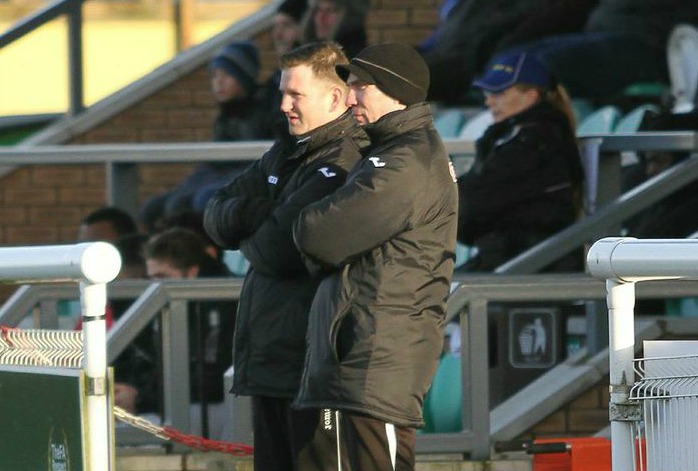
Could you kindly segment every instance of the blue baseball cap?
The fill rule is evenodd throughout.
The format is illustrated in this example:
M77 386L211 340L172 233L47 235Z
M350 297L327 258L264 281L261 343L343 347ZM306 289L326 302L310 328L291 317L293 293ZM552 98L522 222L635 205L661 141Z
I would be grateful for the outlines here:
M502 91L516 84L525 84L530 85L544 89L552 89L555 81L552 75L543 63L532 54L519 52L517 53L506 53L496 56L488 65L485 73L473 82L473 86L480 88L486 91L497 93Z

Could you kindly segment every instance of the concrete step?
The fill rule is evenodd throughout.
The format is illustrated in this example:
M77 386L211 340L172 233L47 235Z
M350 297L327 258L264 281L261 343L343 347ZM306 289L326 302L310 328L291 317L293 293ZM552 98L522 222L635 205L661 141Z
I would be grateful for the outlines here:
M133 448L135 449L117 449L116 456L115 471L254 471L251 457L236 457L232 455L214 452L167 453L163 448L151 449ZM515 453L510 456L490 461L467 461L456 455L417 455L417 462L416 471L532 471L532 458L522 453Z

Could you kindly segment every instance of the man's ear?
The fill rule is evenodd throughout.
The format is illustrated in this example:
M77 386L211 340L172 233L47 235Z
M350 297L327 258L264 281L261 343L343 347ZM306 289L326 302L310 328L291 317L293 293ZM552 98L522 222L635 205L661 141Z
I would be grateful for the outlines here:
M331 111L335 111L341 108L342 112L346 110L346 97L348 90L338 86L333 86L330 91L332 99L331 102Z

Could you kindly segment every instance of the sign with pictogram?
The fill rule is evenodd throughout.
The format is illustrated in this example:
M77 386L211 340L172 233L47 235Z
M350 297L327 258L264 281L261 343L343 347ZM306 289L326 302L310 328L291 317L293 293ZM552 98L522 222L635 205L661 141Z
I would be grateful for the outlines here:
M556 335L557 327L556 310L543 308L520 308L510 310L509 323L509 359L512 366L516 368L549 368L557 362L557 342Z

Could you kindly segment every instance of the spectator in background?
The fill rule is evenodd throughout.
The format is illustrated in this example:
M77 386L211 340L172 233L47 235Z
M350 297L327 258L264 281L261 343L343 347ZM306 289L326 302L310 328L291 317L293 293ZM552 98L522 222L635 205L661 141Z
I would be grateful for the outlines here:
M203 224L203 215L201 212L189 211L183 211L161 219L155 226L155 233L160 233L172 228L185 228L197 233L204 241L206 254L219 261L223 260L223 250L211 238L206 231Z
M148 235L137 233L130 233L121 237L114 241L114 245L120 253L122 264L117 279L143 279L147 277L142 250L144 245L148 238Z
M471 82L476 75L480 74L495 51L548 36L582 30L590 11L599 0L444 0L439 11L439 23L433 33L417 47L430 67L431 83L428 99L451 105L468 102Z
M347 88L335 73L335 65L348 62L341 48L336 43L309 43L287 53L281 59L281 107L287 118L289 135L276 141L271 149L211 198L204 214L204 225L211 237L222 247L240 250L251 263L241 291L234 347L235 376L232 393L252 396L254 443L254 470L259 471L298 470L315 471L335 469L337 457L320 462L328 446L333 450L335 426L319 409L298 411L291 408L291 402L297 391L304 362L308 310L320 279L310 274L292 240L291 227L302 208L337 189L344 181L349 169L361 159L360 148L368 142L345 103Z
M256 46L251 41L236 41L221 49L213 58L210 64L211 82L211 91L219 107L219 112L213 124L213 140L218 142L229 141L252 140L266 138L261 114L260 101L257 91L257 81L259 69L259 54ZM203 162L175 188L151 198L141 207L140 220L147 232L152 232L153 226L159 218L169 216L178 212L190 210L202 212L211 192L245 167L246 163Z
M272 20L272 37L277 60L286 53L301 44L303 33L301 22L307 8L307 0L285 0L278 8ZM265 83L263 96L266 113L265 124L268 136L274 139L282 137L288 134L288 126L285 114L280 110L281 100L281 93L279 89L281 75L281 71L278 67Z
M280 4L272 20L272 36L275 53L279 58L292 49L300 45L302 36L301 21L307 9L307 0L286 0Z
M334 41L341 45L347 57L351 58L364 48L367 44L366 19L370 5L369 0L310 0L309 7L304 22L304 42L325 41Z
M540 61L530 54L503 54L493 60L486 73L473 83L487 95L485 103L494 117L494 122L476 143L476 157L471 169L458 180L460 197L458 238L461 242L474 247L474 254L459 271L491 271L508 260L574 222L581 210L582 167L576 140L574 118L569 99L565 91ZM582 269L582 255L573 254L556 263L551 269L566 271Z
M698 231L698 180L690 183L654 204L634 218L626 228L628 236L640 238L685 238ZM646 114L640 126L639 131L698 131L698 112L676 114L664 113L650 113ZM689 152L652 151L639 154L640 162L645 171L645 175L648 180L660 174L676 164L685 160L691 156Z
M103 207L91 212L83 218L78 229L78 241L82 242L91 241L102 241L113 242L122 237L137 232L137 226L133 218L127 212L115 207Z
M236 313L236 302L220 300L191 302L188 311L191 387L191 400L202 404L202 422L207 419L211 424L209 432L202 424L203 433L207 436L219 437L223 428L222 405L224 394L223 374L232 363L232 335L234 330ZM175 227L153 236L149 239L144 248L144 255L148 277L152 279L185 279L230 276L229 272L223 264L209 256L205 250L205 243L197 233L188 229Z
M680 23L698 24L698 7L695 0L600 0L591 12L582 32L552 36L518 46L509 50L537 55L558 78L572 96L584 98L607 98L619 93L628 85L638 82L669 82L666 55L667 39L672 28Z

